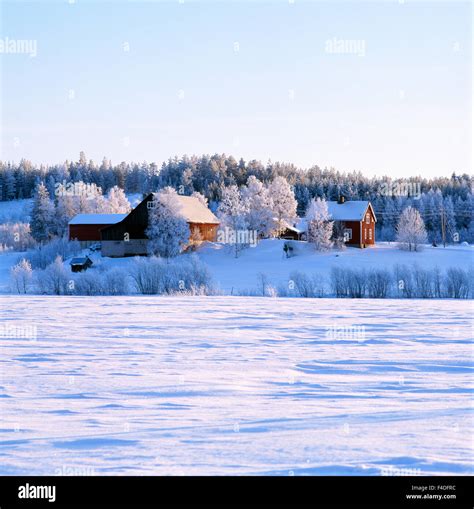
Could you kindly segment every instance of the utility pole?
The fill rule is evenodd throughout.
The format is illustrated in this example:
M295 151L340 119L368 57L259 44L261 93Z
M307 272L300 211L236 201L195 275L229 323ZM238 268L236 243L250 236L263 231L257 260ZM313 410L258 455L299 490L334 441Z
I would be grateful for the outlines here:
M444 249L446 246L446 218L445 214L444 205L442 205L441 208L441 228L443 245Z

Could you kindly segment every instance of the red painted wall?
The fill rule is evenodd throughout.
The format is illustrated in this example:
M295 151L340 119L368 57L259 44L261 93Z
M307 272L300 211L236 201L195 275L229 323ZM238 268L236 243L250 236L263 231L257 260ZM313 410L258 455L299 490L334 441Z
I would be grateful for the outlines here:
M80 241L101 241L100 229L111 225L105 225L103 224L99 225L95 224L91 224L83 225L78 224L76 225L69 225L69 240L76 239Z

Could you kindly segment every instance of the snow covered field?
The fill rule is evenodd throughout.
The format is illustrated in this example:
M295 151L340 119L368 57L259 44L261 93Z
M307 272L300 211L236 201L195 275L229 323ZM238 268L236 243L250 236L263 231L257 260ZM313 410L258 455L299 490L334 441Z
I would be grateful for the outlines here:
M420 475L439 474L472 474L472 301L284 299L224 297L29 297L1 296L0 303L1 378L0 383L0 474L271 474L290 475L319 474Z

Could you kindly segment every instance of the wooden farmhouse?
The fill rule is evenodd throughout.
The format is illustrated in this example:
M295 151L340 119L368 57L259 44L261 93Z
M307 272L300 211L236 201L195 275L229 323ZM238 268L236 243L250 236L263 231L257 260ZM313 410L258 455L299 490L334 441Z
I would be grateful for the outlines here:
M376 217L372 206L369 201L350 201L341 196L338 201L328 201L327 203L330 220L334 221L334 231L338 230L344 238L346 244L363 248L368 247L375 244L375 229ZM294 227L289 227L280 237L295 240L307 240L307 224L305 219L301 219Z
M100 241L102 256L117 257L147 255L147 245L148 239L145 233L148 227L149 215L153 202L153 194L151 193L128 214L81 214L73 218L69 223L69 240L76 239L82 241ZM192 233L198 230L201 240L214 241L216 237L219 221L216 217L204 204L194 197L178 195L176 197L179 203L181 214L187 222ZM108 223L104 223L105 218L101 216L116 216L107 219Z

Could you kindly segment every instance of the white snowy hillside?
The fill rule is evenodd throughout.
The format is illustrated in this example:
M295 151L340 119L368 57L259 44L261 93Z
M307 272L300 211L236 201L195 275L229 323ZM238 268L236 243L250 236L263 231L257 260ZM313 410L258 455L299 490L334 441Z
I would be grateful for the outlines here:
M378 243L374 246L366 249L348 248L342 251L332 250L325 252L316 252L311 244L304 242L292 242L296 252L294 257L286 258L283 249L285 241L278 239L268 239L260 242L256 247L243 250L237 258L233 257L226 247L220 244L206 243L198 253L199 257L209 268L215 280L226 293L255 289L258 285L259 274L265 274L273 285L286 285L293 271L298 271L311 275L315 274L328 284L332 266L350 269L370 269L374 268L391 270L398 264L410 266L416 264L424 269L428 269L437 267L442 270L452 267L458 267L465 270L474 266L474 246L455 245L444 248L427 246L420 252L411 252L399 250L396 243Z
M21 200L0 201L0 224L11 222L28 222L30 219L30 215L32 203L32 199L19 199Z
M197 475L232 474L309 475L417 475L450 474L472 475L472 304L468 301L285 299L225 297L75 297L1 296L0 301L1 379L0 383L1 447L0 475L105 475L120 474Z

